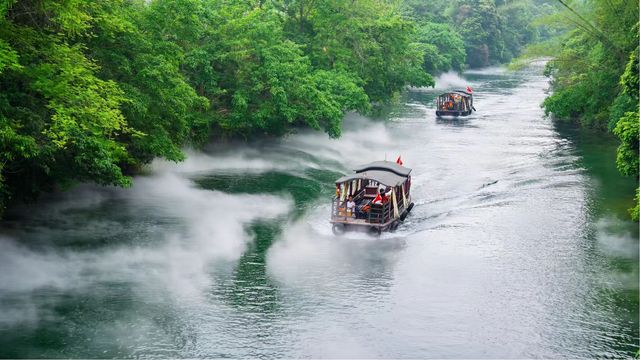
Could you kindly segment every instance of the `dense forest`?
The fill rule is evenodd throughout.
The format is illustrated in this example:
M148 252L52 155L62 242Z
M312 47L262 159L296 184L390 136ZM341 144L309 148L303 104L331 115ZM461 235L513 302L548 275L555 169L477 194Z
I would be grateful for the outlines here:
M616 162L621 174L638 178L639 164L639 132L640 124L638 83L639 3L634 0L594 0L583 3L568 3L563 0L558 0L562 10L539 20L557 31L555 36L532 46L525 52L529 56L549 55L553 57L547 64L545 71L551 78L553 92L544 102L545 111L561 121L573 121L583 126L602 131L610 131L621 140ZM640 188L636 189L635 207L630 210L632 218L638 220L640 208L638 204L640 193Z
M330 137L340 136L343 115L349 111L368 112L371 108L389 101L407 86L433 86L432 75L447 71L507 62L519 54L524 46L551 36L530 20L553 11L545 2L486 0L422 1L342 0L96 0L0 0L0 212L11 202L35 198L39 193L67 187L79 182L129 186L132 174L156 157L177 161L184 159L182 149L229 137L250 139L256 136L282 136L301 126L325 131ZM577 35L587 51L593 50L589 42L605 41L593 34ZM560 84L557 95L548 101L548 110L563 115L552 104L564 94ZM617 38L611 39L620 53L628 53L628 44ZM626 93L616 104L623 107L635 93ZM623 124L615 128L626 134ZM559 70L557 84L563 83Z

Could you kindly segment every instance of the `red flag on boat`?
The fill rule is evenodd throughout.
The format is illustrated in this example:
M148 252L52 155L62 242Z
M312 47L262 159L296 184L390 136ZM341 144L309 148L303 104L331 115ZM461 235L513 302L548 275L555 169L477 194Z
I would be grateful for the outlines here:
M374 204L379 202L382 203L382 197L380 193L378 193L374 200L371 202L374 203Z
M468 93L472 93L473 92L471 88L468 86L467 85L466 90Z
M402 162L401 156L398 156L397 160L396 161L397 164L402 165L403 165L403 160Z

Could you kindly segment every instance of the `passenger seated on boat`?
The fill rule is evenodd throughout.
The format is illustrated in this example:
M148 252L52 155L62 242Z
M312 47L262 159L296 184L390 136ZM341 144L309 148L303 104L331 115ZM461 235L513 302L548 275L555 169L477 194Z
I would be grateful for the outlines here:
M347 216L351 217L355 217L355 212L356 204L353 199L353 196L349 196L348 200L346 204L346 210Z
M372 204L381 204L386 202L387 201L387 197L382 188L380 188L378 194L374 200L373 199Z

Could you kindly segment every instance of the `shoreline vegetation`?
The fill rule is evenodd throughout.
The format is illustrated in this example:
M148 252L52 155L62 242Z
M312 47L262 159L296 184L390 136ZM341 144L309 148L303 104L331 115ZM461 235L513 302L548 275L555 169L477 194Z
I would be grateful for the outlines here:
M185 157L181 149L186 145L197 147L216 137L280 136L296 127L305 126L323 130L333 137L339 136L342 116L345 111L367 112L372 101L382 101L406 84L425 86L433 81L420 67L420 51L408 40L413 26L390 6L375 9L381 2L360 2L349 8L338 2L323 2L317 7L311 1L289 2L237 2L233 4L216 0L103 1L95 3L71 0L45 1L5 1L0 9L3 20L0 27L1 88L0 109L3 139L1 204L35 197L41 192L86 181L107 185L130 186L132 174L157 157L179 162Z
M558 12L539 19L535 22L555 31L557 35L545 41L529 45L523 52L521 58L514 61L515 65L528 59L543 56L551 57L547 63L544 74L551 79L551 95L546 98L543 104L546 113L558 121L570 121L583 127L613 134L621 141L617 151L616 165L622 175L632 177L638 182L639 158L640 109L638 72L639 42L639 5L637 1L617 0L597 0L582 4L556 0L561 5ZM636 187L634 205L629 211L631 218L637 222L640 214L640 187Z
M32 200L42 193L70 187L83 181L105 185L130 186L133 175L156 157L178 162L184 159L183 147L195 147L228 138L252 139L267 136L283 136L303 126L326 132L330 137L339 137L345 112L369 113L375 105L389 102L408 86L433 86L433 75L453 70L507 63L520 55L523 48L530 44L529 51L571 36L577 31L550 25L560 5L554 1L535 0L507 2L502 0L408 0L392 2L380 0L257 0L237 1L215 0L23 0L0 0L0 214L13 203ZM554 76L554 93L545 104L547 111L562 118L562 108L552 104L565 103L562 75L571 72L550 64L547 71ZM631 116L614 127L622 140L634 135ZM635 144L630 143L619 158L626 165ZM620 109L628 110L629 97L624 98ZM595 32L592 41L606 42ZM637 174L637 165L624 171ZM633 85L632 70L627 80Z

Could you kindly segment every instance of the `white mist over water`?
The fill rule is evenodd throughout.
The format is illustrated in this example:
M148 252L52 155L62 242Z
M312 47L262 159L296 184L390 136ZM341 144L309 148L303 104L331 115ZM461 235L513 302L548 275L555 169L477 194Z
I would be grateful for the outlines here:
M183 162L177 164L173 162L162 159L155 159L152 165L153 173L162 173L166 172L186 174L193 173L261 173L274 170L285 170L289 168L286 164L278 164L262 158L259 149L241 148L227 154L214 156L209 154L191 149L185 150L186 158Z
M140 297L159 291L166 291L181 298L201 298L213 279L211 273L215 262L235 261L243 254L252 238L245 226L259 220L282 218L292 210L292 199L278 195L248 194L231 194L198 188L189 177L195 175L262 173L276 171L304 176L305 169L329 169L341 173L362 162L377 160L386 156L383 150L391 145L391 137L384 124L353 114L345 119L345 130L341 139L331 139L322 133L305 131L274 143L265 142L256 148L238 146L215 154L188 150L186 160L180 164L156 159L150 168L150 175L136 177L132 189L121 189L84 185L58 196L39 209L26 208L38 224L36 230L48 225L54 228L38 236L30 235L18 228L0 238L0 298L21 298L22 302L0 316L0 324L35 323L43 316L50 317L30 295L37 291L83 293L102 283L132 283ZM124 237L111 245L85 250L55 245L60 240L68 242L85 234L98 238ZM114 203L121 207L123 216L136 219L133 224L122 225L114 217L83 216ZM388 154L389 158L395 158L396 154Z
M393 147L394 141L383 121L373 121L360 115L352 113L347 115L343 121L344 127L342 135L339 139L331 139L324 132L303 130L279 140L253 142L250 146L242 144L222 148L213 146L205 152L186 150L187 158L179 164L161 159L153 161L152 168L154 173L171 173L187 175L208 174L259 174L273 171L301 175L307 169L319 169L343 172L360 163L384 159L385 155L394 162L398 154L385 151Z
M122 239L109 246L89 249L59 248L50 240L34 238L36 244L45 240L43 246L31 246L29 240L33 235L19 232L12 237L0 237L0 299L20 297L22 301L0 315L0 325L38 321L39 316L51 316L40 312L31 294L37 291L83 293L90 291L98 284L113 283L133 284L133 289L143 297L156 292L167 292L173 296L199 298L211 282L212 263L219 261L235 261L242 255L252 238L245 229L247 225L257 220L273 219L285 216L292 207L291 199L271 195L227 194L222 192L199 189L189 180L179 175L179 165L175 165L175 170L166 166L155 175L136 178L132 189L99 188L92 186L83 186L66 194L51 207L44 207L36 211L35 216L54 225L72 225L69 229L57 230L56 237L62 240L84 232L93 237L111 238L113 234L136 238ZM79 223L74 224L73 213L91 211L110 201L115 201L126 216L138 217L129 228L123 230L117 221L82 215ZM169 229L156 219L162 219L176 225ZM27 241L16 241L25 236Z

